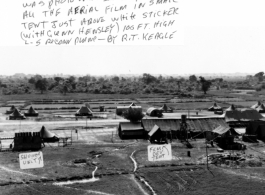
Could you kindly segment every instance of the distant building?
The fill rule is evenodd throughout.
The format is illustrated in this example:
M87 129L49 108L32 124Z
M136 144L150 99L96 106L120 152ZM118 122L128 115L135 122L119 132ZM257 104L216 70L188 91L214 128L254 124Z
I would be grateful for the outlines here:
M144 139L146 136L144 129L141 122L120 122L119 124L118 131L119 137L122 139Z

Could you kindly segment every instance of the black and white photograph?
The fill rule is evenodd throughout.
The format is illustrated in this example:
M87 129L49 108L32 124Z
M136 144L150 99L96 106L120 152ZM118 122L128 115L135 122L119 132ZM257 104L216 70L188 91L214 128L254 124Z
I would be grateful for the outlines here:
M0 21L0 178L0 195L198 195L226 195L230 194L255 195L264 194L265 188L265 2L261 0L64 0L21 0L1 2Z

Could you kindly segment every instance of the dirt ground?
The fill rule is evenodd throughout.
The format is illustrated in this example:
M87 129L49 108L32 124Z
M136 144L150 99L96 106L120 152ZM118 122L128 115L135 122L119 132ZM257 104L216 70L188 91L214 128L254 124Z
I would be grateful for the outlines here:
M265 189L264 185L265 179L265 171L264 167L246 167L242 168L230 167L219 167L211 164L208 171L206 164L198 161L201 156L205 156L205 145L203 140L198 139L191 142L193 148L189 149L179 141L175 140L171 143L173 159L171 161L149 162L147 156L147 146L150 144L145 140L129 140L125 141L119 140L117 136L113 139L114 143L107 141L106 137L102 138L100 132L94 131L98 141L83 142L82 140L74 140L72 145L64 147L59 147L55 144L48 144L42 149L44 161L44 167L33 169L20 169L18 156L20 152L0 152L0 191L2 195L21 194L47 194L51 195L64 194L92 194L139 195L158 194L156 195L181 194L262 194ZM249 149L245 152L250 154L259 156L263 164L265 160L263 153L264 143L257 144L248 144ZM208 153L216 153L218 146L208 148ZM137 168L134 173L135 166L131 158L132 157L137 161ZM91 180L93 171L97 180ZM191 158L186 155L189 150L191 154ZM73 182L64 185L60 182ZM107 131L108 137L111 131Z

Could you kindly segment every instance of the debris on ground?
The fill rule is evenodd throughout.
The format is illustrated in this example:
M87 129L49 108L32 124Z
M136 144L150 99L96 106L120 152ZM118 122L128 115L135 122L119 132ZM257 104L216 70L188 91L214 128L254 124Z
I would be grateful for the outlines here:
M262 166L262 162L261 159L256 156L255 156L252 154L236 153L231 153L226 152L222 153L212 153L208 155L208 163L213 164L214 164L217 166L227 166L250 167L260 167ZM207 156L205 155L202 156L198 158L198 163L207 163Z

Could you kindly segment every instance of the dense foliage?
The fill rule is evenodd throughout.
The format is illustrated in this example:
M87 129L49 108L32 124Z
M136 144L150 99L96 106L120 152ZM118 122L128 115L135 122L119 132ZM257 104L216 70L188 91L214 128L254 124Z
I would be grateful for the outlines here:
M247 89L253 89L260 90L265 88L265 84L263 82L263 71L253 76L250 75L239 81L228 81L222 78L212 78L196 77L195 75L191 75L186 78L181 77L163 76L155 76L145 73L141 76L119 77L120 76L96 77L88 75L79 77L70 76L66 77L62 76L46 77L39 75L35 75L27 76L23 74L16 74L12 76L5 76L0 77L0 93L4 95L21 94L44 93L48 92L65 94L70 93L108 94L173 94L188 93L194 91L201 91L205 93L211 89L232 89L236 88Z

